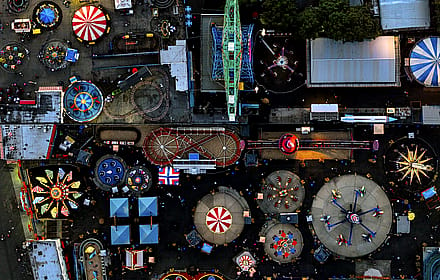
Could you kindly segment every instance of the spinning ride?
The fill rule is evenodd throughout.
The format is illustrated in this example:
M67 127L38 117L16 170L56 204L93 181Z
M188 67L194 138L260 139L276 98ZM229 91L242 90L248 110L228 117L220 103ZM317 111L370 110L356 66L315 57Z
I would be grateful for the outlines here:
M266 179L261 191L263 194L263 199L258 201L260 208L263 212L271 214L278 213L288 213L294 211L300 207L305 196L304 186L301 184L300 179L296 174L286 170L280 170L271 173Z
M45 44L40 52L39 58L42 63L47 67L53 71L63 69L67 67L68 63L65 59L68 46L61 41L54 40Z
M433 181L434 176L437 171L437 157L432 147L425 141L420 138L412 139L403 138L392 144L387 152L385 159L385 163L388 172L387 175L398 182L401 182L405 185L414 185L425 186Z
M135 166L128 169L126 176L126 186L131 190L137 193L140 193L146 191L150 189L152 185L152 176L150 171L146 168L142 166Z
M10 43L0 48L0 64L2 69L8 72L12 73L16 73L20 71L24 64L27 60L29 55L29 51L23 46L17 43Z
M7 3L9 9L14 13L20 13L25 12L29 5L29 1L27 0L8 0Z
M419 41L415 45L410 54L410 69L415 79L421 84L428 87L439 87L440 67L440 37L432 36Z
M331 251L338 255L353 258L369 254L377 249L386 239L392 225L392 210L391 205L384 191L373 181L362 176L352 175L344 175L332 179L322 187L316 196L313 202L311 211L313 218L313 227L320 241Z
M89 122L98 117L101 112L103 108L103 96L101 92L97 86L89 82L83 81L78 81L71 84L67 89L64 95L63 104L64 102L64 109L69 117L73 120L79 122Z
M293 91L297 87L304 82L304 76L299 71L299 62L302 55L295 47L295 43L292 38L284 36L279 36L275 34L270 36L263 33L258 35L255 45L254 60L255 77L258 84L270 91L276 93L284 93Z
M62 19L62 12L59 6L53 2L47 2L42 2L38 4L35 8L33 12L33 17L36 22L39 26L41 28L47 29L51 29L55 28L61 23Z
M125 172L127 169L126 165L123 159L115 155L107 155L100 158L96 164L94 181L97 185L99 187L105 190L109 190L114 187L121 185L124 181Z
M58 218L62 216L66 217L70 215L70 211L78 209L79 205L78 199L84 194L78 190L81 188L81 182L78 177L79 176L73 167L74 166L48 166L43 169L39 168L29 170L30 177L32 198L34 207L39 218L45 217Z
M75 34L80 41L92 42L95 41L104 35L104 33L109 33L109 25L108 20L109 18L102 9L94 6L84 6L77 10L74 15L72 21L72 27Z
M236 196L230 193L223 192L219 192L214 194L209 194L205 196L198 202L194 216L194 223L198 232L207 242L219 245L223 245L232 241L240 235L244 226L244 222L243 211L245 210Z
M273 260L279 263L288 263L290 262L301 254L303 246L303 240L301 232L291 224L284 224L277 222L271 222L267 223L264 231L260 235L265 235L265 242L264 249L267 255Z

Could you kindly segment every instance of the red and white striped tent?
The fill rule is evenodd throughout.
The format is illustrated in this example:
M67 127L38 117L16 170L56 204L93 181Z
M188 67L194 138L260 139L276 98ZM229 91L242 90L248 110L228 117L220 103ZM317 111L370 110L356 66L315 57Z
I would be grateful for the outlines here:
M84 41L94 41L101 37L105 32L108 24L106 16L102 10L94 6L84 6L77 10L74 15L72 21L72 27L75 34L78 38Z

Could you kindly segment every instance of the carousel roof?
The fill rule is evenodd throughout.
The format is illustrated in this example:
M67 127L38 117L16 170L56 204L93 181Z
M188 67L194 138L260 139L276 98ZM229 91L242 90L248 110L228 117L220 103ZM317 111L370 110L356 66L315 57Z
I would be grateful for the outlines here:
M198 202L194 216L194 222L197 230L200 234L207 242L223 245L232 241L238 237L242 231L244 226L244 219L243 214L244 208L238 199L231 194L222 192L218 192L213 195L209 194L205 196Z
M68 166L47 166L43 168L37 168L29 170L31 185L32 202L39 216L42 217L47 216L53 218L66 217L70 215L71 210L76 210L79 206L78 200L82 197L83 193L79 191L82 182L74 174L72 167Z
M281 263L286 263L290 262L294 259L300 255L303 247L303 240L301 232L297 228L290 224L286 224L276 222L272 223L269 223L267 229L265 229L265 243L264 247L265 251L270 258L275 261Z
M151 173L146 167L140 166L135 166L130 168L127 172L126 179L126 184L130 189L131 190L135 192L140 192L147 191L152 185L152 177Z
M116 187L123 183L125 174L126 167L125 163L123 159L117 156L113 155L106 155L99 159L96 166L95 171L95 176L94 181L97 185L105 190L109 190L114 187Z
M69 117L78 122L88 122L98 117L101 112L103 108L103 97L102 93L98 87L92 83L84 81L78 81L71 84L67 89L64 95L64 109Z
M266 213L288 213L294 211L300 207L305 196L305 190L299 177L295 174L286 170L281 170L270 173L266 179L266 183L262 187L261 191L263 194L263 199L258 201L261 210Z
M321 242L331 251L338 255L349 257L359 257L370 253L377 249L385 240L391 228L392 222L392 212L391 205L384 191L373 181L362 176L354 175L344 175L332 179L323 186L317 194L313 202L311 211L313 218L313 226L316 233Z
M410 68L412 73L417 81L422 84L429 87L439 87L440 63L440 37L433 36L424 39L416 43L410 54Z
M256 264L256 261L252 254L248 251L244 251L242 252L234 258L235 261L242 271L247 271Z
M98 39L103 35L106 30L107 26L107 20L105 15L103 11L95 6L84 6L77 10L74 15L72 20L72 24L73 30L76 36L85 41L94 41Z

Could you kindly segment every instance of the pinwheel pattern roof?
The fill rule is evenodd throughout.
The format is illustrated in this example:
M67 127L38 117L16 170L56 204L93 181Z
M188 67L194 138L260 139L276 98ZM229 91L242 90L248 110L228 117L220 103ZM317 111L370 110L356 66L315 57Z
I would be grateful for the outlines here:
M106 17L103 11L97 7L91 6L85 6L78 9L75 13L73 17L72 24L73 30L76 36L83 40L88 41L94 41L101 37L104 33L107 27L107 22Z
M45 215L49 214L53 218L58 218L60 214L65 217L70 216L70 211L78 208L80 204L76 201L84 194L82 192L78 191L82 182L73 179L73 171L66 169L67 173L64 167L58 167L46 167L44 170L44 175L40 174L31 179L32 183L32 202L39 215Z
M428 37L418 42L415 46L411 52L410 57L410 68L412 73L417 81L422 84L429 87L439 87L440 63L440 37Z

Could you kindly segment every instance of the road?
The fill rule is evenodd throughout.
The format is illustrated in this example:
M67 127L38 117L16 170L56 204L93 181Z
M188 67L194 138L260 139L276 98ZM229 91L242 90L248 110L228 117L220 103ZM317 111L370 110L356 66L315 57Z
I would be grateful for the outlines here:
M155 55L148 55L126 56L114 56L97 58L95 57L92 62L92 66L94 70L99 70L116 67L122 68L129 67L134 67L134 66L138 67L142 65L150 65L154 64L155 65L159 64L159 56L154 54Z
M24 280L33 278L26 275L25 266L29 267L29 263L23 264L27 256L20 256L21 260L19 263L18 259L20 252L16 253L16 248L21 248L22 243L25 239L23 229L15 195L11 178L11 174L5 161L0 161L0 176L1 180L0 197L2 197L2 201L0 205L0 237L4 235L5 240L0 240L0 270L2 271L1 280L13 280L20 279ZM10 231L9 236L8 238L8 231Z

